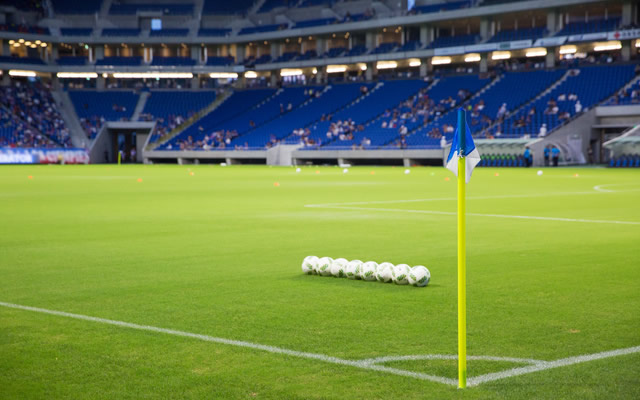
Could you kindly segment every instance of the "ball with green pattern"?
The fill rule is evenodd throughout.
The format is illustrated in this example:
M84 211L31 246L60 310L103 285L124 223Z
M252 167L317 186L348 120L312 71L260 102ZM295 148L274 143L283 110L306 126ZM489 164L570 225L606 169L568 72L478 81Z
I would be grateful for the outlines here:
M323 257L321 258L320 258L317 264L317 271L319 275L324 276L331 276L331 265L333 261L333 259L329 257Z
M408 276L408 281L410 285L418 287L422 287L427 286L430 280L430 272L425 266L420 265L418 266L414 266Z
M351 260L347 265L345 269L346 277L349 279L359 279L358 275L362 264L362 261L358 260Z
M408 276L411 270L410 266L406 264L399 264L394 267L393 272L393 283L400 285L404 285L408 284Z
M316 272L316 268L318 260L318 257L314 256L306 256L302 263L302 270L304 274L315 274Z
M346 272L345 270L348 263L348 260L347 260L343 258L333 259L331 266L331 274L332 276L341 278L346 276Z
M392 277L392 273L394 266L394 265L388 262L384 262L380 264L379 263L378 268L376 274L376 279L381 282L386 283L388 283L392 281L393 275Z
M376 279L376 274L378 265L377 263L372 261L369 261L362 264L362 268L360 270L360 276L362 280L369 281L375 281Z

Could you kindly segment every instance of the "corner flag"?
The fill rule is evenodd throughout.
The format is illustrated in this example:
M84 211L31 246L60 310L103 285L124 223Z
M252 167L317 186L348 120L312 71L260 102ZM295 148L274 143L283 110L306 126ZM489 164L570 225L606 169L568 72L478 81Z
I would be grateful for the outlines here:
M452 171L458 177L458 161L461 157L465 159L466 173L465 180L467 184L471 177L472 172L475 167L481 160L480 155L475 147L471 133L466 121L465 111L461 108L458 111L458 125L455 132L450 152L448 156L446 168Z
M458 111L458 125L455 132L450 152L448 156L446 168L450 170L457 176L458 190L458 307L458 388L465 388L467 379L466 356L466 258L465 189L465 183L469 182L473 170L480 161L480 155L475 147L471 133L466 122L465 112L461 107Z

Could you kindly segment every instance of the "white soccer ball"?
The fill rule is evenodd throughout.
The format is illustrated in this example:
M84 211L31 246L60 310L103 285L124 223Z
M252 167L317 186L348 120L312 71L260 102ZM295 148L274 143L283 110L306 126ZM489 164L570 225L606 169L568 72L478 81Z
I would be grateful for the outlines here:
M384 283L387 283L392 281L393 275L392 273L394 266L393 264L386 262L384 262L380 264L379 263L376 275L377 280Z
M318 260L317 267L317 272L319 275L326 276L331 276L331 265L333 261L333 259L329 257L323 257Z
M347 260L343 258L334 259L331 265L331 274L332 276L341 278L346 276L346 272L345 270L348 263L348 260Z
M296 168L295 172L298 173L302 172L301 171L301 168Z
M360 278L366 281L372 281L376 280L376 273L378 266L377 262L369 261L362 264L362 267L360 271Z
M348 168L344 168L343 171L343 173L348 173L349 172Z
M411 173L410 169L405 169L404 173L406 174L410 174Z
M358 260L351 260L347 265L345 270L347 279L359 279L358 273L359 274L362 263L362 261Z
M314 256L306 256L302 263L302 269L303 273L308 274L314 274L318 260L318 257Z
M538 170L537 173L538 176L542 176L543 175L543 171L542 170Z
M422 287L427 286L430 280L430 274L429 270L425 267L421 265L417 266L414 266L408 276L408 281L410 285L418 287Z
M394 267L393 272L393 282L399 285L404 285L408 284L408 276L411 270L411 268L406 264L399 264Z

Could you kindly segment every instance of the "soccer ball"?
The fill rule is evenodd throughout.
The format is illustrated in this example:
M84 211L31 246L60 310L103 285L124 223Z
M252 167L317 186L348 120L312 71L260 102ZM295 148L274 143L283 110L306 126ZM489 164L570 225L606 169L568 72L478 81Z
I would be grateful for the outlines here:
M406 264L399 264L394 267L393 272L393 282L399 285L404 285L408 284L408 276L411 270L411 268Z
M348 260L347 260L343 258L334 259L331 265L331 274L335 277L345 277L346 275L345 270L348 263Z
M542 170L538 170L537 173L538 176L542 176L543 175L543 171Z
M379 264L378 267L376 275L377 280L381 282L386 283L391 282L393 277L392 273L394 266L393 264L386 262Z
M408 280L409 284L413 286L422 287L427 286L430 280L430 274L429 270L425 267L421 265L412 268L408 276Z
M360 271L360 269L362 265L362 261L358 260L351 260L347 265L345 269L347 279L359 279L358 275Z
M330 276L331 274L331 265L333 261L332 258L328 257L323 257L318 260L317 267L317 272L319 275L326 276Z
M302 266L302 270L304 274L312 274L316 273L315 270L318 261L318 257L314 256L307 256L303 261Z
M370 261L363 264L360 270L360 278L366 281L372 281L376 280L376 273L378 265L376 262Z

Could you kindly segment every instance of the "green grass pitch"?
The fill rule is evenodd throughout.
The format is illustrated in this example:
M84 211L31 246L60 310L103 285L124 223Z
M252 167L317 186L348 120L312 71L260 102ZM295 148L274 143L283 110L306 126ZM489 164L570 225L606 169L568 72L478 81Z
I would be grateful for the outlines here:
M455 179L445 168L414 168L406 175L403 168L357 167L346 173L336 167L273 168L248 166L9 166L0 168L0 301L273 346L353 360L387 356L457 354ZM468 187L468 355L528 358L548 361L640 345L640 170L546 168L540 177L531 169L477 169ZM462 391L445 384L316 360L4 307L0 307L0 399L445 399L548 398L585 399L640 398L640 352L491 381ZM308 255L426 265L433 279L426 288L303 275L299 264ZM391 361L384 366L454 379L457 375L455 360ZM504 361L470 360L470 378L522 366Z

